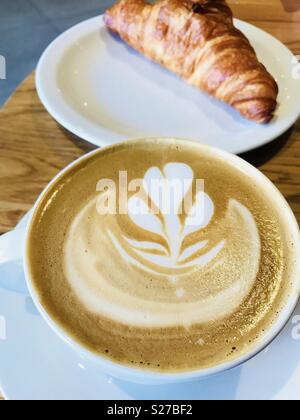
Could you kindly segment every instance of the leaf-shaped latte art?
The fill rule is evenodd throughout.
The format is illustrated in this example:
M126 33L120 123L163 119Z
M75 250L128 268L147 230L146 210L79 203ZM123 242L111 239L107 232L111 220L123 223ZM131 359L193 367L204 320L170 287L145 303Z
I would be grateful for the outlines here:
M183 251L180 257L179 263L180 261L180 263L190 258L196 254L205 247L208 243L208 241L206 240L197 243L191 246L190 246Z
M135 252L147 262L156 266L160 266L164 268L174 268L174 264L172 260L168 257L162 256L149 253L136 249L135 248Z
M159 168L153 167L147 171L144 177L143 182L143 186L145 191L155 205L157 209L161 209L162 204L163 200L163 196L166 188L164 178ZM155 181L155 186L153 181Z
M185 237L188 235L206 227L212 219L214 212L214 205L210 197L206 193L201 191L197 194L195 202L190 212L185 221L185 224L183 236Z
M138 250L143 250L147 252L151 252L155 251L159 252L164 255L167 255L167 251L165 247L160 244L154 242L140 241L133 240L123 236L123 238L129 245Z
M198 257L194 260L183 265L183 267L188 267L203 266L208 265L221 251L224 247L225 245L225 241L221 241L219 244L210 250L205 254Z
M157 248L153 248L153 236L147 242L147 231L141 231L146 241L140 241L130 238L126 238L116 218L108 219L99 215L96 209L97 198L93 199L82 208L73 221L69 229L65 249L64 269L67 280L79 300L87 307L89 311L121 323L138 327L161 328L182 326L188 328L194 324L201 324L216 320L220 321L238 309L253 288L260 267L261 247L260 233L253 215L244 205L233 199L229 199L224 217L220 222L221 233L219 243L212 244L211 238L207 238L208 242L201 241L182 250L178 261L174 261L166 244L166 253L163 241L158 241ZM152 298L161 294L161 299Z
M161 221L156 215L152 213L147 205L141 198L137 196L132 196L128 201L128 215L134 224L138 226L143 229L158 235L164 236L164 234Z
M168 181L170 186L177 189L176 194L174 194L172 198L173 200L173 205L170 211L174 214L178 213L185 197L192 185L194 175L193 171L190 166L182 163L181 164L175 163L168 163L164 168L164 174Z
M163 172L157 167L150 168L146 173L144 177L143 184L144 189L156 207L158 209L164 214L178 214L178 211L186 195L192 184L194 175L192 170L188 165L181 163L169 163L164 167Z
M194 179L194 174L191 167L182 163L168 163L162 170L157 167L150 168L145 174L143 181L143 188L149 200L142 199L138 193L128 200L128 215L132 222L139 228L160 236L167 246L151 241L139 241L123 236L123 242L126 248L122 249L121 244L116 237L112 236L113 242L126 260L139 268L143 267L147 271L165 275L167 270L172 270L168 280L173 281L188 270L193 272L197 267L207 265L220 253L224 246L224 240L210 249L208 240L201 241L182 250L182 246L186 237L192 233L199 231L208 225L214 215L214 205L210 197L203 191L197 192L195 199L190 204L189 214L185 218L180 218L180 214L185 210L185 199L191 191ZM201 251L207 248L206 253ZM194 195L190 194L191 200Z

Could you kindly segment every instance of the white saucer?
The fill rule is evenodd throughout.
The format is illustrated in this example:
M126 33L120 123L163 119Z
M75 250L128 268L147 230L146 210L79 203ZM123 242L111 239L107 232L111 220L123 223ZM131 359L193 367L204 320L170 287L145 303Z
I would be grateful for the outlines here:
M4 394L8 399L17 400L29 399L40 400L55 399L88 400L92 399L107 400L147 399L160 400L168 399L175 400L185 399L200 400L288 399L300 400L300 304L294 313L299 317L298 324L293 324L291 320L283 332L267 350L245 365L232 371L196 383L164 386L147 386L119 381L103 375L97 366L79 356L56 336L39 315L26 291L22 265L15 263L1 268L0 285L0 320L6 322L6 340L0 340L0 382ZM18 227L24 226L28 220L27 216Z
M42 56L37 69L36 82L38 93L42 102L50 114L63 126L71 132L95 145L102 146L125 139L157 136L178 137L195 139L237 154L259 147L278 137L295 123L300 113L300 81L296 70L297 61L286 47L266 32L237 19L236 24L248 37L257 51L259 57L280 84L279 107L275 118L269 125L263 126L245 120L229 107L189 86L177 77L159 66L145 59L107 31L100 16L84 22L70 29L53 42Z

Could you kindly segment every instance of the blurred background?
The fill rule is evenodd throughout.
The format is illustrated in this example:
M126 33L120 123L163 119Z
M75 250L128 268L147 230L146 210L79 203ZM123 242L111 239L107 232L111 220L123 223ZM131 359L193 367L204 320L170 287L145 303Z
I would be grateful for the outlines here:
M0 80L0 108L6 100L21 82L35 67L40 56L49 43L53 40L61 33L70 27L83 20L103 13L105 9L115 2L113 0L0 0L0 55L6 58L6 70L7 80Z

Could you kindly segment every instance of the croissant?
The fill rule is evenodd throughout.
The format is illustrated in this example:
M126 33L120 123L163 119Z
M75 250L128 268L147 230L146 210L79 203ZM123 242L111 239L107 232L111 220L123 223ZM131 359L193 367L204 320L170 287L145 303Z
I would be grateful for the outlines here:
M234 25L232 12L225 0L157 0L154 5L144 0L121 0L107 11L104 17L105 24L110 30L118 34L124 41L147 57L160 64L178 75L192 85L230 105L238 111L245 117L258 123L268 123L272 118L277 105L278 87L276 82L263 65L258 60L256 53L247 38Z

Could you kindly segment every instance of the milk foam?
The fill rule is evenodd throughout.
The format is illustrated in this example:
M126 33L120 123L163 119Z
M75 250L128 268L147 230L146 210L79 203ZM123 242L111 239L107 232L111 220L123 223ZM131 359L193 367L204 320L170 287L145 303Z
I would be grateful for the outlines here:
M45 194L35 212L33 225L30 232L28 258L33 284L41 304L49 314L71 338L93 352L122 364L155 371L174 372L206 368L232 360L247 353L276 320L289 295L295 258L297 239L282 216L280 200L275 201L272 191L262 185L259 177L250 175L206 147L186 141L170 139L155 139L131 142L100 150L89 156L66 172ZM126 171L129 182L138 178L145 193L142 197L130 188L126 200L129 212L113 214L99 213L99 201L103 197L98 180L110 179L118 186L119 173ZM170 182L177 178L185 179L186 183L183 188L175 187L176 195L171 202L171 212L164 212L159 199L170 194ZM193 193L191 202L182 214L176 211L198 178L205 180L205 184ZM164 182L161 195L150 188L153 176ZM148 211L152 203L160 211L153 213ZM136 212L136 207L146 211Z
M78 298L89 311L122 324L143 328L190 326L224 318L234 313L250 293L258 274L261 254L261 244L259 231L253 216L247 207L232 197L227 200L224 216L217 224L217 229L214 235L201 238L203 230L215 219L215 204L207 194L200 192L195 198L190 213L181 218L175 212L190 187L188 181L172 202L171 213L158 216L147 211L145 202L139 202L140 198L134 194L128 201L128 215L123 216L123 220L132 227L130 237L122 231L122 227L117 216L110 215L104 216L97 212L97 196L89 200L75 217L68 231L65 242L64 267L67 280ZM145 172L144 189L156 206L162 207L158 195L150 191L149 182L153 177L171 180L189 175L192 181L194 176L191 167L178 163L170 163L161 171L157 168L151 168ZM192 245L186 246L186 241L193 234L195 238ZM166 182L164 196L171 192ZM145 240L139 240L142 232Z

